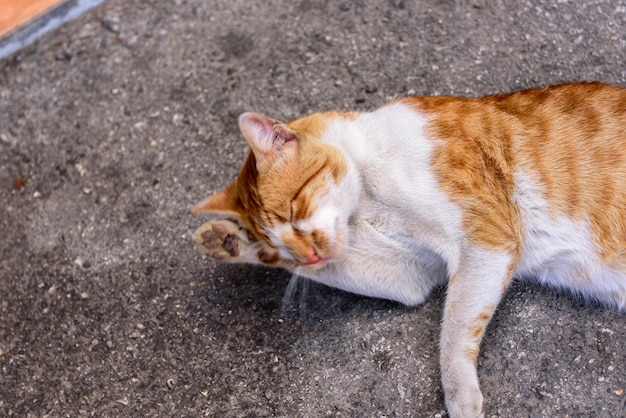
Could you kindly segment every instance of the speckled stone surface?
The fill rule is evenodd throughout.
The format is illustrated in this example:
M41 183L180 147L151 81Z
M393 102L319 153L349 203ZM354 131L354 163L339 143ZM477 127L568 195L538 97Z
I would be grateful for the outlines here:
M446 417L439 381L437 347L443 290L436 292L424 306L409 309L390 302L360 297L314 284L296 286L291 304L283 308L282 298L290 278L287 273L257 267L217 265L196 250L189 233L206 218L190 216L187 208L233 179L248 150L237 131L236 118L243 111L258 111L286 120L316 110L373 109L391 98L408 94L456 94L472 96L577 80L598 80L626 86L626 4L616 0L563 1L290 1L110 0L0 63L0 417L120 416L235 417ZM626 416L626 316L536 286L513 284L486 333L478 368L489 417L613 417Z

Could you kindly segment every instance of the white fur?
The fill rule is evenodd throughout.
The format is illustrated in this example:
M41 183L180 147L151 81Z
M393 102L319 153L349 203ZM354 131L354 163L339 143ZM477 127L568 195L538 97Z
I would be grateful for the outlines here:
M480 391L476 367L473 358L468 357L466 352L468 348L478 350L481 341L475 339L470 330L482 313L492 315L502 295L504 281L508 276L508 271L512 258L511 253L497 252L471 247L464 254L457 277L448 288L440 341L440 365L442 382L446 395L446 406L451 417L482 416L483 397ZM487 322L479 321L478 325L487 326Z
M354 212L356 202L345 199L340 195L342 188L332 186L332 181L328 180L330 187L317 202L317 209L311 218L302 220L297 223L295 227L310 234L315 229L323 231L331 244L330 257L335 258L344 253L348 238L348 231L347 227L349 215Z
M285 260L295 260L294 256L286 245L284 245L281 238L286 231L291 229L292 227L288 222L283 224L277 224L270 228L266 228L266 231L270 240L274 246L278 251L281 258Z
M387 298L411 305L422 303L433 287L444 282L448 275L456 273L464 241L461 226L461 213L438 187L429 166L433 143L424 134L425 118L402 104L392 104L373 112L360 115L356 120L336 119L331 122L321 139L343 150L350 167L344 179L327 194L330 198L319 201L320 215L310 220L311 224L326 223L341 210L350 209L348 245L340 262L331 263L321 270L312 271L305 268L298 268L297 273L332 286L360 294ZM333 202L333 209L322 209L324 201Z
M568 289L586 298L593 298L622 309L626 308L626 272L615 271L602 262L596 250L590 230L588 222L572 220L564 216L551 213L545 195L545 190L530 171L519 169L515 177L516 185L514 199L520 210L524 239L522 257L515 273L518 278L536 280L551 286Z

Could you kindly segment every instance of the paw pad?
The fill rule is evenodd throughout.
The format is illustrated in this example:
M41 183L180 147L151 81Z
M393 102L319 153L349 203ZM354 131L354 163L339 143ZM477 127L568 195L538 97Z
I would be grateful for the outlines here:
M230 255L234 257L239 255L238 241L239 241L238 237L234 234L228 234L223 240L223 247Z
M226 220L217 220L206 223L199 228L194 235L195 238L200 247L215 259L219 260L230 261L240 255L240 247L239 226L233 222Z

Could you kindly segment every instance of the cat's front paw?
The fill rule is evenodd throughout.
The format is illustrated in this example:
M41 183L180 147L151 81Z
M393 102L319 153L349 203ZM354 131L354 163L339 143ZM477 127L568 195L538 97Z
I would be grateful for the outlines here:
M194 237L200 248L216 260L232 262L238 261L251 239L247 230L241 227L235 222L228 220L214 220L204 224L194 232Z
M446 391L446 405L450 418L484 418L485 414L484 400L481 392L478 387L469 387L465 386L449 393L451 391Z

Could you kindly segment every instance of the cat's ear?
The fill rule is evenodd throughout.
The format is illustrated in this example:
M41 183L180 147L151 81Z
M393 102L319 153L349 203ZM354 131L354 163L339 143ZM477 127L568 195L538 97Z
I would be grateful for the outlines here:
M210 212L211 213L223 214L225 215L239 217L237 209L233 206L230 196L228 188L220 191L191 208L190 210L193 214Z
M296 135L283 123L262 114L249 112L242 114L239 118L239 127L244 137L251 147L257 161L257 165L263 164L266 160L279 155L293 155L297 141Z

